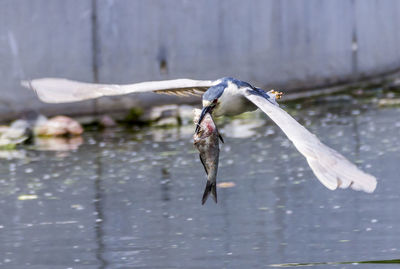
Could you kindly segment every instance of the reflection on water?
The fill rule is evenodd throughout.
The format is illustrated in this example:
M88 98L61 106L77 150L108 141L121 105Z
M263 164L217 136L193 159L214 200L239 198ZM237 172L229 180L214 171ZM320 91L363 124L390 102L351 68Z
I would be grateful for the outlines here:
M36 150L49 151L64 151L77 150L79 147L83 142L83 138L80 136L74 136L72 137L36 137L34 141Z
M297 263L277 264L273 264L269 266L272 267L286 267L284 268L291 267L311 267L333 265L333 266L340 265L340 266L347 265L351 265L368 264L377 266L377 264L390 264L394 265L396 264L400 264L400 260L398 259L395 259L391 260L375 260L367 261L347 262L325 262L305 263Z
M326 143L341 152L379 180L377 191L370 195L349 190L331 191L323 187L313 175L305 161L278 128L262 115L257 113L245 119L223 119L219 124L227 142L222 145L220 157L219 182L224 182L218 190L219 202L201 206L201 199L206 177L191 142L193 126L168 129L121 130L85 133L81 141L41 141L35 150L28 147L10 155L0 162L0 267L5 268L233 268L263 268L273 266L300 266L352 268L357 265L345 261L376 261L398 259L400 252L399 243L400 217L397 213L400 195L397 189L400 151L400 109L396 107L380 108L367 100L340 97L315 99L310 103L289 105L290 112ZM376 268L376 264L366 263L363 268ZM385 268L394 268L395 264L386 264Z

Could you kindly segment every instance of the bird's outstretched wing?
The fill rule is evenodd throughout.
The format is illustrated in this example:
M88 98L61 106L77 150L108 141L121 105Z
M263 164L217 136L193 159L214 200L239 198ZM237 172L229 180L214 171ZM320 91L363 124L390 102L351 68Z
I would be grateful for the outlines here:
M158 93L171 94L180 96L197 95L203 94L209 87L213 86L215 82L207 80L201 80L181 79L158 81L143 82L139 83L122 85L112 84L97 84L81 82L59 78L42 78L28 81L22 81L21 83L24 87L33 89L41 100L48 103L63 103L74 102L97 98L103 96L121 95L131 93L155 92Z
M271 118L282 130L293 143L302 155L304 155L313 172L323 185L332 190L338 188L346 188L350 187L356 190L360 190L371 193L376 189L377 182L375 177L360 170L352 163L339 153L322 143L319 139L300 124L286 112L277 105L267 93L258 89L246 89L243 93L247 98Z

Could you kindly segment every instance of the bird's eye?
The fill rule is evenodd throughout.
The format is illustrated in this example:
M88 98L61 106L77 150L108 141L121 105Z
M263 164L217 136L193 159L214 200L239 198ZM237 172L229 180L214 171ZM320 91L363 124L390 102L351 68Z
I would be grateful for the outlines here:
M218 98L217 98L213 100L213 104L216 104L218 102Z

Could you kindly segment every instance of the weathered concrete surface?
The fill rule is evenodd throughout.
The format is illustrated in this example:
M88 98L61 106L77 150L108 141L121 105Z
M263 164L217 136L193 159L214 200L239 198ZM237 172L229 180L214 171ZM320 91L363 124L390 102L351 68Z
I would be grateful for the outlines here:
M59 76L91 81L93 77L92 72L91 16L91 1L51 1L41 0L37 1L11 0L0 1L0 89L1 93L0 102L0 118L12 118L24 111L31 109L42 109L47 112L67 112L79 111L84 113L93 111L93 101L78 104L57 106L53 105L47 105L39 101L32 91L28 91L20 86L20 80L46 76Z
M400 32L399 28L400 24L400 1L366 1L370 4L364 4L364 1L355 1L355 10L356 32L358 41L357 62L357 71L361 74L372 74L400 66Z
M382 3L374 1L234 1L180 1L180 5L171 5L162 1L113 1L99 0L98 5L99 26L99 78L107 82L125 82L179 77L217 78L228 75L234 76L263 85L280 85L292 87L323 86L327 83L332 83L352 79L360 75L369 75L394 69L400 67L400 57L399 53L400 37L396 27L400 26L400 22L396 13L400 11L400 3L393 1ZM167 70L160 70L161 61L166 61Z
M95 107L94 101L71 105L48 106L37 101L36 97L19 86L19 80L47 76L56 76L88 81L123 83L184 77L203 79L215 79L227 75L237 77L265 87L299 88L318 87L349 81L392 71L400 68L400 16L400 3L395 0L380 1L370 0L318 1L267 1L261 0L243 1L237 0L211 1L176 1L172 4L159 0L105 0L53 1L5 0L0 2L0 75L2 96L0 100L0 114L2 118L11 117L22 110L39 109L50 115L58 111L68 114L130 108L135 105L151 105L156 103L175 102L176 99L151 95L100 99Z

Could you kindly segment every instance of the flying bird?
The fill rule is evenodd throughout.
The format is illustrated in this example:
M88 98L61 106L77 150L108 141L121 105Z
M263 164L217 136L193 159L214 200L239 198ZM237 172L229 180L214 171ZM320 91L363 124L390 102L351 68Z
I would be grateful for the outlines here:
M44 78L27 81L22 81L22 85L35 91L41 100L48 103L61 103L74 102L106 96L122 95L132 93L152 92L182 96L195 95L202 95L202 112L200 116L199 124L208 112L216 117L224 115L233 116L259 108L274 121L293 143L299 152L304 156L315 175L324 186L331 190L350 187L355 190L360 190L370 193L375 190L377 182L375 177L362 171L338 152L322 143L318 138L299 123L285 111L281 109L273 96L279 97L279 93L271 94L246 82L230 77L226 77L214 81L208 80L174 79L176 80L154 81L123 85L113 84L97 84L81 82L58 78Z

